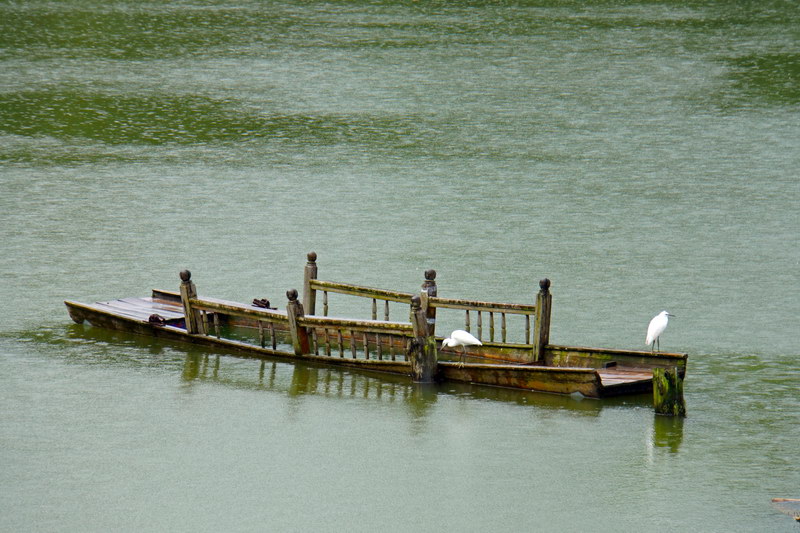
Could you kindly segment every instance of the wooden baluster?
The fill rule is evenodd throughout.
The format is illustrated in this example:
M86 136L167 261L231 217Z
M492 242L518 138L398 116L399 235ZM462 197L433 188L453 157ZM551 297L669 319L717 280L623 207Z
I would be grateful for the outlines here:
M357 359L357 352L356 335L354 331L350 329L350 342L352 357L353 359Z
M271 342L273 351L274 350L276 350L277 346L277 342L275 332L275 327L273 322L270 322L269 325Z
M202 320L202 333L206 335L209 330L207 311L203 310L202 312L201 310Z
M220 327L219 312L214 312L212 316L213 316L213 320L216 338L217 337L219 340L220 336Z
M390 312L389 305L389 301L385 299L384 304L384 319L385 321L389 321Z
M376 348L377 356L378 360L382 360L382 347L380 335L377 333L375 334L376 344Z
M327 326L326 328L325 326L324 331L324 332L325 355L330 356L331 356L331 345L328 330Z
M370 359L370 355L369 348L367 333L365 332L364 331L362 335L363 339L365 357L368 361Z
M478 329L478 339L482 341L482 312L478 311L477 323Z
M374 297L372 300L372 320L377 320L377 301Z
M261 347L264 348L266 344L265 339L264 325L262 321L259 320L258 323L259 339Z
M323 314L324 316L328 316L328 293L327 291L323 291Z
M530 314L525 314L525 344L530 344L530 330L531 318Z
M466 315L465 318L465 330L470 333L470 326L471 328L470 321L470 312L468 309L464 311Z
M489 312L490 318L490 342L494 342L495 336L495 327L494 316L494 312Z
M502 343L506 343L507 336L506 327L506 313L502 313L501 316L502 339Z
M338 339L339 348L339 352L340 358L344 358L344 351L343 334L341 329L337 329Z

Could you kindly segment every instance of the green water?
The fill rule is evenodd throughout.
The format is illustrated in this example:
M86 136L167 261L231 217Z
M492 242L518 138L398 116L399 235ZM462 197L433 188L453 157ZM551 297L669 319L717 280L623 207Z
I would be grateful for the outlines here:
M770 507L771 497L800 497L800 372L797 368L800 301L800 9L795 2L256 2L73 2L0 2L0 296L5 310L0 339L0 531L797 531L794 520ZM283 307L285 290L301 286L305 253L318 252L321 278L408 291L417 291L427 268L436 268L440 296L532 303L540 278L552 279L554 343L643 349L646 324L662 308L676 315L662 339L661 349L689 352L685 421L654 417L647 397L599 401L468 386L415 387L404 379L245 359L72 324L61 300L89 301L147 294L151 288L178 289L178 271L189 267L201 295L244 301L265 297ZM341 313L369 315L352 301L331 301Z

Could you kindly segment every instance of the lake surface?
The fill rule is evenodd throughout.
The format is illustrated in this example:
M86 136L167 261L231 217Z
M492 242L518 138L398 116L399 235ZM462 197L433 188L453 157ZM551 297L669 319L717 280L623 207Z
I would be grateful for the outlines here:
M0 3L0 296L6 311L0 333L0 531L502 531L798 531L795 521L770 506L771 497L800 497L800 382L798 338L800 309L800 12L795 2L224 2L66 1ZM148 295L151 288L178 289L178 271L189 267L201 295L244 301L266 296L283 308L286 289L300 288L306 252L317 251L321 278L416 292L426 269L435 268L442 296L532 303L541 277L553 280L552 343L641 349L649 319L664 308L676 315L660 342L663 350L689 352L686 420L655 417L647 396L604 401L468 386L415 387L404 379L237 358L71 323L62 302ZM369 314L342 301L342 312Z

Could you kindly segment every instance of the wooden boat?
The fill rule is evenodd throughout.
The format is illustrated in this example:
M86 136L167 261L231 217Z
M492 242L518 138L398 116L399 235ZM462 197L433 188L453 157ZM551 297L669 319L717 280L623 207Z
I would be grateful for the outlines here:
M688 354L564 346L549 343L551 297L548 280L542 280L535 305L439 298L433 270L427 271L420 295L317 279L316 253L309 253L306 267L302 304L296 290L287 291L286 310L273 309L268 302L255 300L251 305L207 297L199 298L189 271L182 272L180 291L154 290L149 297L125 298L87 304L70 301L65 302L72 320L97 326L225 349L248 357L277 358L410 376L416 381L454 381L563 394L579 394L593 398L653 392L657 412L684 415L682 388ZM464 329L476 333L484 345L467 347L468 362L458 362L461 353L441 346L442 337L435 334L437 315L446 312L465 313ZM336 318L329 315L329 293L338 293L372 300L371 319ZM390 304L409 308L408 320L394 321L389 319ZM519 324L518 339L511 339L512 318ZM322 314L315 315L318 293L322 293ZM378 320L378 301L383 303L384 315ZM668 405L659 407L666 396Z

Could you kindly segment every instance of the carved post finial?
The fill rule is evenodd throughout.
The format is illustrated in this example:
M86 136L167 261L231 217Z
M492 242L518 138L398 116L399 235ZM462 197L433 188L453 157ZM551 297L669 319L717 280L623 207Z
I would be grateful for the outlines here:
M191 274L188 269L180 272L180 277L181 281L180 290L181 299L184 313L185 326L188 334L205 333L200 317L200 312L192 308L191 300L198 297L195 284L191 280Z
M429 269L424 272L425 280L421 287L421 303L422 307L425 311L431 336L435 333L436 315L436 308L428 305L428 299L437 296L438 290L437 285L435 280L436 276L436 271L433 269Z
M312 251L307 254L308 261L304 269L303 302L305 312L311 315L315 315L316 290L312 288L312 281L317 279L318 273L318 268L316 263L317 255L316 253Z
M295 289L286 290L286 294L288 301L286 309L290 333L292 340L293 347L295 355L310 354L310 335L308 329L298 323L300 318L304 316L303 304L298 301L298 291Z
M547 278L543 278L545 279L540 280L539 284L540 288L543 292L547 293L551 284L550 280Z

